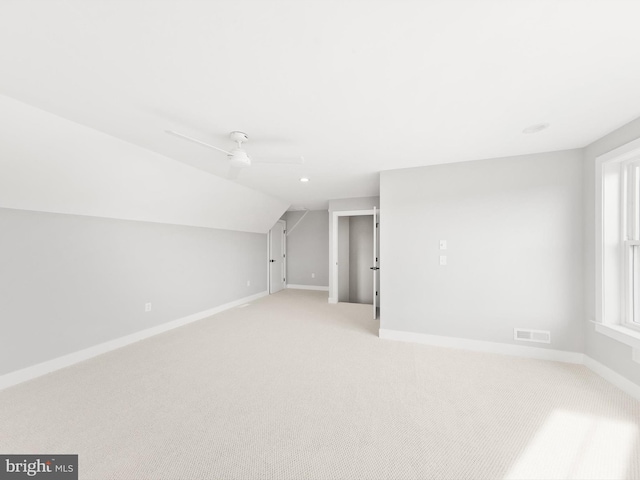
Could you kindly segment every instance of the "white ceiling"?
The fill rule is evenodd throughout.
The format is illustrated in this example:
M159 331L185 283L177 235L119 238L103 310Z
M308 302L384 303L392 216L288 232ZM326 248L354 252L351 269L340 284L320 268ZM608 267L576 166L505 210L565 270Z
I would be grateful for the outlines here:
M165 134L168 128L229 148L226 136L232 129L249 133L248 153L256 156L303 155L307 161L301 166L255 166L243 172L237 182L283 199L297 207L326 208L328 199L377 195L380 170L582 147L640 115L640 3L636 0L421 0L310 0L200 1L178 0L1 0L0 5L0 93L220 176L227 172L225 155ZM551 123L550 129L534 135L522 135L523 127L542 122ZM312 178L307 185L298 181L303 175Z

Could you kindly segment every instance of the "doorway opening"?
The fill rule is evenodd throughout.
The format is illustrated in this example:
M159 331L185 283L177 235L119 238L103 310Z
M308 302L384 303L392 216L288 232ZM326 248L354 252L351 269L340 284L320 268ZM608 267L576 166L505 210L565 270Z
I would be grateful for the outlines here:
M379 211L375 208L371 210L351 211L343 211L333 212L333 232L331 241L333 253L332 272L333 287L331 294L330 303L346 302L368 304L372 306L373 318L379 318Z

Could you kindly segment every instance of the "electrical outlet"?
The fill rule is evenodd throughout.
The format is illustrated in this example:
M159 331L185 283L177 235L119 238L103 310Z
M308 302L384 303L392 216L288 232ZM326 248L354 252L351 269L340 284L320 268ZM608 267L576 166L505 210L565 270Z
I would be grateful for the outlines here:
M447 264L447 256L443 255L442 254L439 258L439 264L442 266L446 266Z
M311 278L315 278L315 273L311 273Z
M150 303L146 303L145 306L145 312L150 312L152 308L152 304Z
M248 288L251 284L250 280L247 280L247 286Z

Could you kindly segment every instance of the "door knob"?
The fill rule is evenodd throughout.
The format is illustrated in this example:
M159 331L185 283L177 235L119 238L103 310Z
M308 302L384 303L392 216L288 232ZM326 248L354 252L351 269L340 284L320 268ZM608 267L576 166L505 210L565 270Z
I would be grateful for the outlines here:
M276 261L273 259L270 260L271 264L272 263Z

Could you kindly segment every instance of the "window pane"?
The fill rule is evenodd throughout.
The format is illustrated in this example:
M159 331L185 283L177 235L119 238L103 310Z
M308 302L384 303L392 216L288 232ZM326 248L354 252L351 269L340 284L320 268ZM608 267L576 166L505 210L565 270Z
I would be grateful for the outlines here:
M626 240L640 240L640 167L636 162L628 165L624 171L623 193L624 201L622 206L625 224L623 227Z
M631 265L632 269L631 276L631 292L630 299L632 307L632 311L631 318L632 322L640 324L640 245L635 245L631 247Z
M640 223L639 219L640 209L640 167L634 164L633 171L632 180L633 184L632 195L632 206L631 211L633 216L632 231L632 240L639 240L639 231Z

